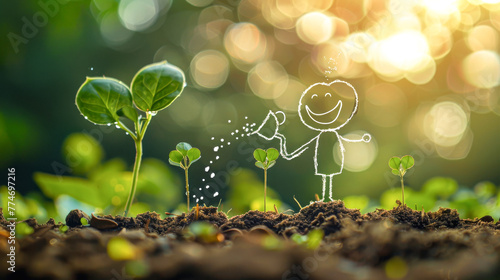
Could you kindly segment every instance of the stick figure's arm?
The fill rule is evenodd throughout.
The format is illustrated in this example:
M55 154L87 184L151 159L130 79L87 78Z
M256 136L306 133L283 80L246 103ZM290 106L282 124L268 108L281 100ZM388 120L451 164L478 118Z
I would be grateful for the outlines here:
M280 140L280 153L284 159L290 160L294 158L299 156L309 148L308 145L315 140L316 140L317 137L315 137L294 151L290 153L287 152L286 143L286 138L283 134L278 133L274 136Z
M344 138L344 137L339 135L339 138L343 141L354 143L355 142L363 142L367 143L371 141L371 135L367 133L365 133L362 137L361 139L352 139Z

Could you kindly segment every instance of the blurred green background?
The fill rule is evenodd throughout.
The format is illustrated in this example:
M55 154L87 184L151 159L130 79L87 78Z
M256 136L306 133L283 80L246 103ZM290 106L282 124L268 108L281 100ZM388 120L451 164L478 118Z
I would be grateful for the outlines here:
M116 214L121 212L128 190L134 155L133 142L121 131L108 127L93 126L80 115L74 103L76 92L87 76L111 76L129 84L134 74L146 64L165 60L180 67L186 74L188 85L180 98L154 118L144 141L144 162L139 192L133 213L149 210L160 212L181 209L184 202L182 170L168 165L168 154L179 141L186 141L202 150L202 159L190 169L190 185L194 189L212 186L202 202L213 205L223 204L223 211L232 210L234 214L261 207L263 174L254 165L251 153L256 148L277 147L278 142L266 142L253 136L236 139L230 133L250 123L260 124L269 110L286 112L287 120L283 127L291 148L307 142L309 136L298 119L296 110L299 96L310 84L341 79L353 84L360 96L359 112L339 134L353 137L368 132L374 139L368 144L348 144L344 173L334 177L334 198L346 198L348 204L369 210L379 206L390 207L399 196L398 178L391 174L387 162L391 156L414 155L417 164L405 177L405 184L415 192L408 191L408 205L433 209L439 206L456 207L466 216L500 215L498 158L500 131L500 36L500 2L495 0L400 1L382 0L269 0L177 0L95 0L89 1L41 0L4 2L0 11L0 69L1 89L0 116L0 164L2 171L15 166L19 200L26 204L26 216L46 217L52 215L61 217L73 207ZM269 172L270 197L282 210L299 209L293 198L294 194L303 206L321 192L321 178L313 175L312 150L291 161L281 160ZM216 153L212 150L221 138L232 142ZM213 180L204 169L208 164L217 175ZM7 182L6 170L1 176Z

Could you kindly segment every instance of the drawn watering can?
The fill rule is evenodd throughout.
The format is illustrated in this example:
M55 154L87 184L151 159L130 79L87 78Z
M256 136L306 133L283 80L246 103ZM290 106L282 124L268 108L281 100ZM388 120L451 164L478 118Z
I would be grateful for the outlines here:
M256 134L268 141L271 140L276 137L277 132L278 134L278 129L280 125L281 125L285 122L286 118L285 114L281 111L274 112L270 111L269 112L264 120L257 130L256 130L251 134ZM282 115L282 121L279 121L277 114L278 115Z

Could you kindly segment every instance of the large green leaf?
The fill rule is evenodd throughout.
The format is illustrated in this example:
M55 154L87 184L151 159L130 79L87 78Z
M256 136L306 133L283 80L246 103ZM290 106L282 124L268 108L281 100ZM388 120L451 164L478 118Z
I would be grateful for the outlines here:
M109 78L87 78L78 91L76 97L76 105L83 116L90 121L97 124L107 124L116 122L119 118L118 111L123 108L133 106L132 100L132 96L129 89L126 85L115 79Z
M124 107L117 111L117 115L121 117L125 117L131 120L135 123L137 123L139 120L139 116L136 109L135 108L131 106L126 106L128 107Z
M164 62L153 64L146 66L139 71L134 78L131 85L132 93L134 102L139 109L143 111L158 111L163 109L170 105L182 92L185 84L185 77L183 71L177 67L164 61Z
M104 208L107 206L105 201L102 200L100 193L96 185L92 182L84 179L66 176L59 176L43 173L35 173L34 180L46 196L55 199L61 195L68 195L80 201L97 207Z

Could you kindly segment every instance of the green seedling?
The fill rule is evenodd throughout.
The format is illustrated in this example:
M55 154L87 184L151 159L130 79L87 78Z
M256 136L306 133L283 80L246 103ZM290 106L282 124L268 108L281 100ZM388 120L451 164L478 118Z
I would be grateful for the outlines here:
M199 149L192 147L189 143L181 142L176 145L176 150L171 151L169 155L169 163L175 166L181 167L185 172L186 191L187 199L187 206L188 212L190 209L189 199L190 201L189 191L188 170L191 164L195 162L201 158L201 153Z
M302 245L311 250L317 249L320 245L323 239L324 235L324 231L320 229L314 229L310 231L305 235L302 235L297 233L293 234L290 239L297 244Z
M256 161L255 165L260 168L264 170L264 212L266 212L266 207L267 187L267 170L275 165L276 161L276 160L279 156L279 151L274 148L270 148L265 151L259 148L255 150L253 154Z
M411 155L406 155L401 158L397 157L392 157L389 161L389 165L392 170L392 173L400 176L402 192L402 202L403 206L405 205L404 198L404 183L403 178L407 171L408 170L414 166L414 159Z
M134 199L142 157L142 141L150 121L157 113L170 105L182 92L185 86L185 76L181 69L165 62L148 65L138 71L132 81L130 88L122 82L115 79L102 77L88 77L77 92L76 99L76 105L83 116L89 121L99 125L113 125L125 131L135 142L136 154L133 170L132 183L124 212L126 217ZM132 121L134 130L131 129L124 123L125 119ZM145 117L136 111L138 109L146 113Z
M86 218L82 217L80 220L80 221L82 225L83 226L87 226L88 224L88 220Z

